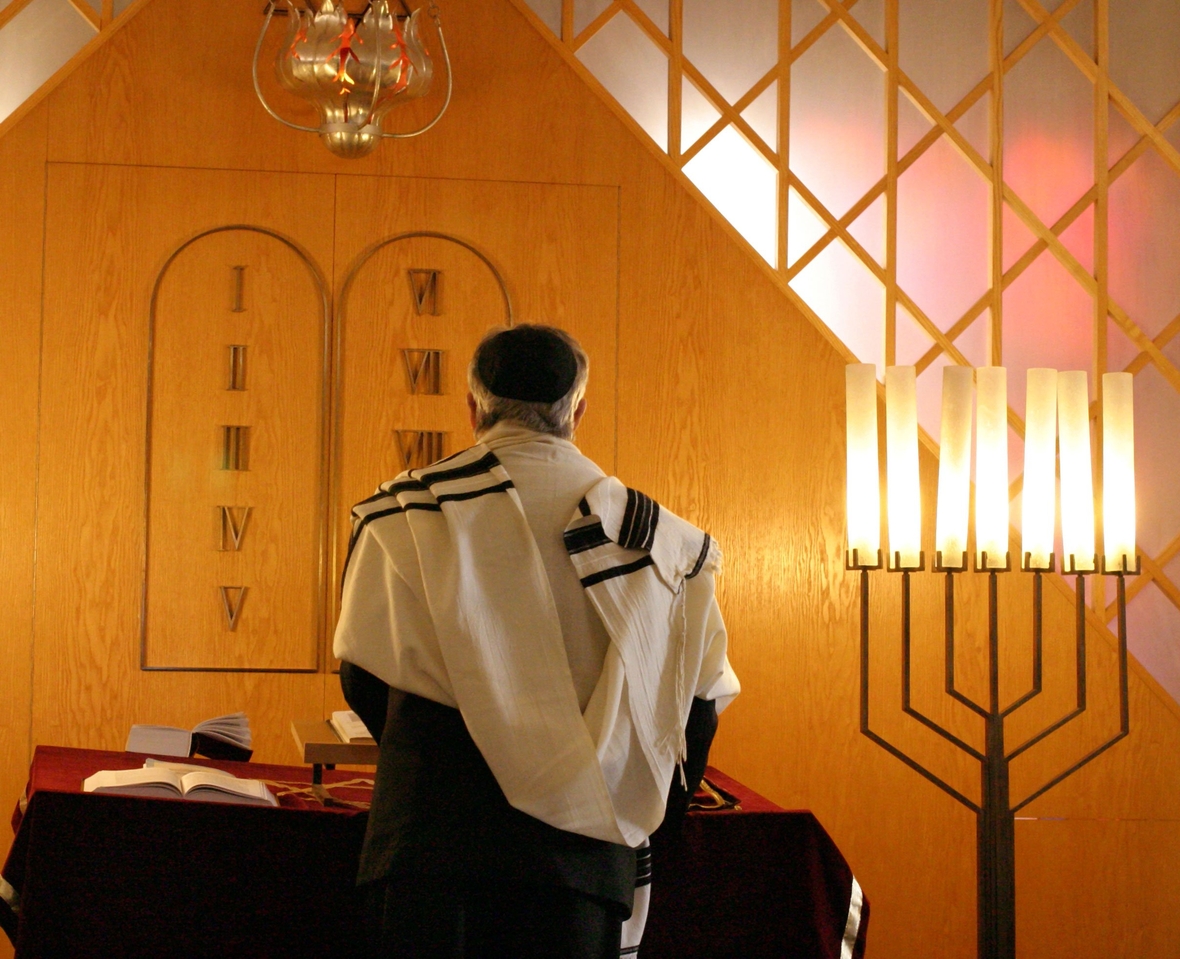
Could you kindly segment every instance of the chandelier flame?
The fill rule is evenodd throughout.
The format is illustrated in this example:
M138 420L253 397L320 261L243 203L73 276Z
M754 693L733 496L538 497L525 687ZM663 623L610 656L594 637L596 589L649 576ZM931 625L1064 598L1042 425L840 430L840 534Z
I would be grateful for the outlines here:
M428 13L435 22L447 71L446 99L437 115L427 125L408 133L389 133L380 127L383 118L394 104L424 96L430 90L434 65L419 34L421 8L401 20L390 11L388 0L374 0L357 23L340 2L323 0L318 12L286 0L289 32L274 61L278 79L285 89L313 103L320 116L320 127L303 126L283 119L266 101L259 85L257 67L262 43L274 15L277 0L270 0L262 30L255 47L252 70L255 92L269 115L292 129L317 133L330 152L345 158L365 157L384 138L408 138L426 132L440 120L450 103L452 88L451 66L437 7L432 1Z

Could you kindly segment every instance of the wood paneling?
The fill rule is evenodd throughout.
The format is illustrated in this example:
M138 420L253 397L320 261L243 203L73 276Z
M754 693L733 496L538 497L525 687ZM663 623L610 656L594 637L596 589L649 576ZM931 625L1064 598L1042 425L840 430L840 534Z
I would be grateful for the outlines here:
M0 221L8 225L0 234L0 326L5 352L5 372L0 378L0 597L0 648L0 669L0 808L7 808L22 791L29 759L34 593L35 507L39 373L40 312L46 110L37 108L0 141ZM0 830L0 860L7 855L11 837L7 830ZM0 955L9 955L6 942L0 944Z
M331 223L333 191L331 178L50 164L45 269L41 458L38 484L37 581L41 584L35 645L33 741L119 748L131 721L189 725L225 709L245 708L254 718L260 756L294 758L282 716L315 716L322 708L323 677L182 676L140 672L138 644L144 550L143 522L148 303L153 281L169 254L191 235L221 224L247 221L293 237L318 263L331 264L331 232L314 226Z
M721 595L744 693L722 720L715 762L781 803L813 809L845 853L873 903L873 959L967 959L975 953L974 821L970 814L858 733L856 582L843 568L842 358L768 275L585 84L508 0L443 8L456 71L456 101L439 127L417 140L387 144L355 164L331 158L314 137L280 128L255 103L245 69L260 20L259 7L198 2L149 4L48 100L49 190L40 472L0 462L17 552L0 558L17 602L2 614L20 630L30 623L33 483L38 483L33 741L118 747L132 720L185 724L243 707L254 719L260 758L293 760L286 722L340 705L334 675L142 673L137 668L142 535L147 297L151 278L179 241L216 222L266 223L300 241L339 288L348 267L369 244L404 230L431 229L460 236L487 252L508 280L519 320L556 322L576 332L592 354L591 398L582 444L601 463L716 535L727 553ZM1088 826L1021 825L1018 835L1021 954L1088 956L1175 952L1171 916L1180 863L1165 839L1180 793L1180 712L1140 670L1132 678L1131 737L1027 808L1028 816L1096 821ZM975 784L975 770L911 722L897 719L897 579L881 573L873 579L874 725L964 788ZM937 696L942 581L929 574L915 578L917 701L966 736L974 727ZM0 204L24 222L39 221L37 136L22 124L0 143L18 167L0 164ZM1093 717L1031 756L1015 778L1024 789L1110 731L1111 690L1095 680ZM36 300L23 277L39 275L40 257L4 235L4 291L20 288L20 383L36 375ZM978 692L984 601L977 582L960 594L962 683ZM1015 575L1003 582L1002 642L1027 657L1027 583ZM1069 701L1068 644L1046 652L1054 679L1024 725L1050 717ZM28 455L30 402L20 386L0 439ZM6 802L22 775L28 743L4 732ZM1053 636L1070 638L1070 599L1047 587L1046 618ZM407 281L373 274L374 299L353 306L380 321L383 295ZM179 69L211 21L219 40L201 47L200 67ZM1091 672L1104 670L1110 647L1091 636ZM1027 681L1027 658L1004 677L1013 693ZM933 504L934 462L922 458L925 501ZM357 480L362 495L384 475ZM17 651L10 672L28 676Z
M325 466L328 389L329 294L317 266L275 237L243 229L202 236L180 252L161 278L152 322L147 576L143 664L152 668L317 669L324 586L320 559L327 477Z

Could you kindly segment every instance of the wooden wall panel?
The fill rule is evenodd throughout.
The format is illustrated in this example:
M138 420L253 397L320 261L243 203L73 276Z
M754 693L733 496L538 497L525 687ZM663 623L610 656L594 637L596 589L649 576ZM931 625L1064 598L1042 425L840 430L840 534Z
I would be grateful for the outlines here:
M320 268L277 238L254 231L232 230L201 237L178 254L160 280L152 327L147 578L143 663L153 668L212 668L317 670L325 591L320 562L328 472L325 465L329 392L330 294Z
M191 4L157 3L148 5L52 96L51 155L61 160L131 164L289 170L394 176L442 176L479 180L520 180L618 185L616 144L629 134L551 51L548 44L509 3L455 3L441 11L455 73L453 103L431 135L387 143L365 159L342 160L326 152L316 136L287 129L269 117L253 96L248 70L265 8L231 8L214 0L197 0ZM295 122L312 121L310 109L297 98L277 88L264 53L259 75L276 108ZM441 87L424 101L392 111L388 129L413 129L416 118L432 116ZM145 55L146 51L176 51L176 57ZM638 156L634 143L627 143L623 155ZM216 42L198 41L214 28ZM177 104L185 104L183 122L178 121ZM200 57L193 57L194 43L200 43ZM177 57L187 66L177 70Z
M23 788L29 755L29 732L32 686L32 646L34 599L35 503L38 417L41 272L46 126L46 109L37 108L0 141L0 221L7 225L0 232L0 328L5 354L5 370L0 379L0 597L0 691L0 809L8 809ZM6 856L12 838L8 829L0 829L0 861ZM5 942L0 942L0 956L11 955Z
M47 100L54 222L69 225L49 241L38 533L34 740L116 746L133 717L185 724L242 705L256 718L262 756L290 758L285 721L339 703L335 676L141 674L135 670L135 577L143 556L133 521L142 474L143 287L151 248L194 207L287 223L339 282L348 263L374 240L420 224L464 236L494 253L508 278L560 269L553 252L598 265L606 207L617 209L618 340L552 283L513 290L520 318L568 322L591 348L594 390L618 391L618 455L594 418L604 399L594 393L584 441L599 461L718 536L728 557L722 592L744 694L722 720L716 762L781 803L812 808L844 851L874 904L869 953L876 959L966 959L974 953L974 832L971 814L860 735L856 727L856 582L843 569L842 360L765 272L563 61L509 0L447 5L443 11L457 71L453 110L429 136L383 145L371 158L351 163L328 156L315 138L279 127L255 103L245 69L260 20L258 7L199 2L150 4ZM1032 805L1017 832L1021 954L1103 956L1180 953L1171 912L1180 866L1165 837L1180 797L1180 711L1141 671L1134 672L1130 738ZM972 768L894 716L897 651L886 642L897 615L897 581L882 574L873 580L874 669L883 682L873 721L956 781L972 782ZM921 684L937 678L930 639L941 631L938 580L930 575L915 581ZM554 207L528 184L592 184L615 200ZM1016 577L1005 583L1004 641L1019 651L1029 627ZM1105 731L1101 714L1032 759L1044 770ZM967 662L981 643L979 628L964 625L964 685L975 690L983 674ZM1048 622L1068 629L1068 597L1046 589ZM190 70L192 42L215 20L219 38ZM978 623L983 608L978 586L963 590L961 618ZM335 203L309 178L290 173L339 173ZM1036 719L1065 703L1068 684L1055 680ZM24 186L8 179L0 202L27 209ZM137 179L172 186L152 194L152 217L138 197ZM68 168L65 163L134 165L135 172ZM922 458L924 491L933 504L934 461ZM933 694L921 693L937 716L961 723ZM1098 670L1110 649L1092 636L1092 667ZM482 206L497 189L513 199L505 206ZM1110 690L1095 689L1097 709L1108 712ZM1004 681L1015 690L1026 675L1016 666ZM271 172L197 173L198 167Z
M319 675L265 679L214 674L170 675L138 670L138 641L143 554L144 464L148 300L154 278L172 250L199 231L230 222L257 223L292 237L330 270L333 187L329 178L52 164L48 190L42 439L38 497L39 509L37 579L42 585L35 639L34 741L119 748L130 722L147 721L189 726L219 710L244 708L251 714L259 739L259 756L293 758L286 727L291 716L317 715L322 708L323 678Z

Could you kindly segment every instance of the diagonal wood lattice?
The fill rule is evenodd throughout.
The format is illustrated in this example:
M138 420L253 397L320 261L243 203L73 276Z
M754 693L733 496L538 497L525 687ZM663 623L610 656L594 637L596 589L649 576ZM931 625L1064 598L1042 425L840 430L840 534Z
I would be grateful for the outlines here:
M685 53L685 0L667 0L667 22L663 23L663 4L632 0L560 0L560 21L556 17L557 0L512 0L625 119L628 113L578 54L621 16L626 18L667 61L667 90L652 92L667 99L667 130L657 130L633 117L632 125L689 190L709 202L684 168L726 131L736 131L777 173L776 257L759 254L752 239L730 223L731 232L768 266L774 279L847 357L858 360L791 284L833 244L840 242L884 289L883 358L886 365L897 363L899 310L907 313L932 343L916 362L919 375L937 362L972 365L958 343L977 324L986 325L987 363L1004 363L1004 293L1047 252L1093 303L1091 377L1098 394L1090 413L1100 431L1101 375L1113 369L1108 356L1108 328L1118 329L1139 352L1123 369L1137 375L1151 368L1180 393L1180 369L1164 350L1180 336L1180 313L1151 337L1133 314L1110 295L1110 191L1145 154L1154 153L1173 174L1180 175L1180 153L1166 135L1180 117L1179 101L1155 124L1110 78L1110 0L1061 0L1051 12L1038 0L1015 0L1029 19L1031 32L1005 54L1005 0L986 0L989 69L957 103L944 112L898 62L900 9L911 0L884 0L883 43L858 18L858 0L819 0L815 24L793 40L792 15L800 6L784 0L778 4L778 60L732 102ZM885 173L841 215L836 216L790 164L791 69L831 31L843 30L884 76ZM954 321L940 327L898 280L898 181L940 142L948 143L990 188L989 287ZM1005 77L1036 49L1054 44L1093 91L1093 183L1053 223L1044 221L1004 176ZM1128 588L1129 600L1153 587L1180 610L1180 584L1164 570L1180 553L1179 534L1154 556L1139 550L1144 574ZM788 254L792 190L822 223L822 234L791 261ZM686 82L702 95L718 118L686 147L682 142L682 104ZM885 205L884 256L876 259L852 232L853 224L883 196ZM776 83L778 143L769 142L745 116L747 109ZM931 125L904 153L899 153L899 104L904 97ZM1061 237L1087 214L1093 217L1093 265L1084 265ZM989 135L986 157L957 124L987 97ZM1032 236L1032 245L1005 268L1003 248L1007 209ZM1119 157L1108 157L1110 112L1121 117L1138 138ZM1064 24L1071 13L1093 11L1093 55L1086 51ZM1112 623L1116 604L1106 602L1102 577L1094 578L1094 619ZM1023 439L1024 423L1016 410L1008 410L1012 431ZM1022 482L1016 477L1010 497L1019 497Z

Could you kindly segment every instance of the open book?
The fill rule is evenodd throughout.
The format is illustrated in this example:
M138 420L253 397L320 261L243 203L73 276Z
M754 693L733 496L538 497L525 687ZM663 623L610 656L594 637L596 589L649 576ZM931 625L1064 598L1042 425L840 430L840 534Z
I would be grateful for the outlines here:
M350 744L376 745L375 739L356 713L350 710L333 711L330 721L330 724L342 742Z
M125 796L168 798L182 798L197 801L239 804L278 806L277 800L265 785L257 780L238 778L214 769L196 769L184 773L159 764L139 769L98 771L83 782L83 791Z
M252 736L248 718L243 711L203 721L191 730L167 726L139 724L132 725L124 751L183 757L199 755L214 759L248 761L252 754Z

